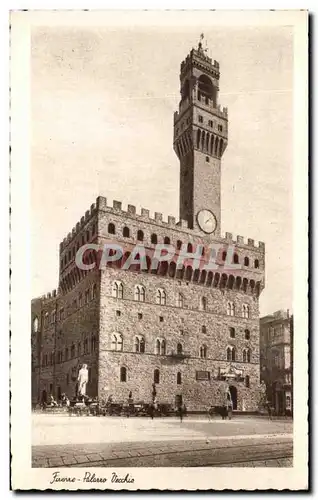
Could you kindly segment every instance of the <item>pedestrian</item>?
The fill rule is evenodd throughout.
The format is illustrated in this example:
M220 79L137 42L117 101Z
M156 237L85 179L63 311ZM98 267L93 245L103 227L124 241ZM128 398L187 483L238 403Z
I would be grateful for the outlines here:
M180 419L181 424L183 420L183 408L181 404L180 404L178 408L178 410L177 414L178 414L180 418Z
M183 414L186 418L187 414L187 409L185 403L183 406Z
M232 417L232 400L229 400L228 403L227 411L227 415L230 421Z
M272 420L272 410L271 405L269 401L268 400L266 404L267 408L268 416L269 420Z
M152 402L149 407L149 413L152 420L153 420L154 416L154 405Z

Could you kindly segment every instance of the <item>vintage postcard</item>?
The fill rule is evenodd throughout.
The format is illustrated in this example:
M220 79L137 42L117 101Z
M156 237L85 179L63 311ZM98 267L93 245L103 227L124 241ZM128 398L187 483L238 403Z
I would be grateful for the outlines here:
M278 489L303 490L308 488L308 415L307 192L308 158L307 133L308 13L304 11L63 11L31 12L11 13L11 295L12 489L107 490L255 490ZM295 265L295 255L303 255L301 272Z

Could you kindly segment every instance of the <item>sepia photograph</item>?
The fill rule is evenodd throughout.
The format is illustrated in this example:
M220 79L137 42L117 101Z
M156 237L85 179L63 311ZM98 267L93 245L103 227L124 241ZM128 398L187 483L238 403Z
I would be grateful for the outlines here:
M12 136L12 172L27 172L27 182L19 184L28 195L18 201L26 206L22 232L27 231L27 287L20 316L13 299L12 318L16 317L17 333L13 327L12 380L20 380L13 397L13 424L15 409L27 414L28 427L15 432L24 436L30 479L15 478L21 489L83 489L253 489L280 488L270 479L276 472L281 488L304 489L307 481L307 336L307 275L294 277L295 238L307 249L307 139L306 134L307 106L298 115L299 101L307 100L307 12L252 12L125 12L99 13L58 11L44 13L12 13L12 117L23 117L15 92L23 83L13 79L23 72L28 96L23 123L28 123L28 134L23 138L29 159L15 167L14 130ZM175 474L175 486L158 485L161 467ZM22 52L29 58L17 69ZM195 475L200 472L205 479L203 487ZM19 232L13 223L12 234ZM27 23L27 35L21 28Z

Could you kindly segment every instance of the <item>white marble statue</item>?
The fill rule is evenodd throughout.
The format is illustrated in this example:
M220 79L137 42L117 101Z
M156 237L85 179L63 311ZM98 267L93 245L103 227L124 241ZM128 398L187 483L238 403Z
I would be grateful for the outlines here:
M88 382L88 369L86 364L83 364L81 369L79 370L78 377L78 395L83 396L87 395L86 394L86 386Z

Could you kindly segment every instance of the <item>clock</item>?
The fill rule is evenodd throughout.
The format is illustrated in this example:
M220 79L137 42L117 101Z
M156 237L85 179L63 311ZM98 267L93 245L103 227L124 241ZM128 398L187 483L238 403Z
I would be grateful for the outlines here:
M208 234L212 234L215 230L217 226L217 223L216 218L212 211L211 211L207 209L203 209L198 212L197 217L197 221L199 226L201 230Z

